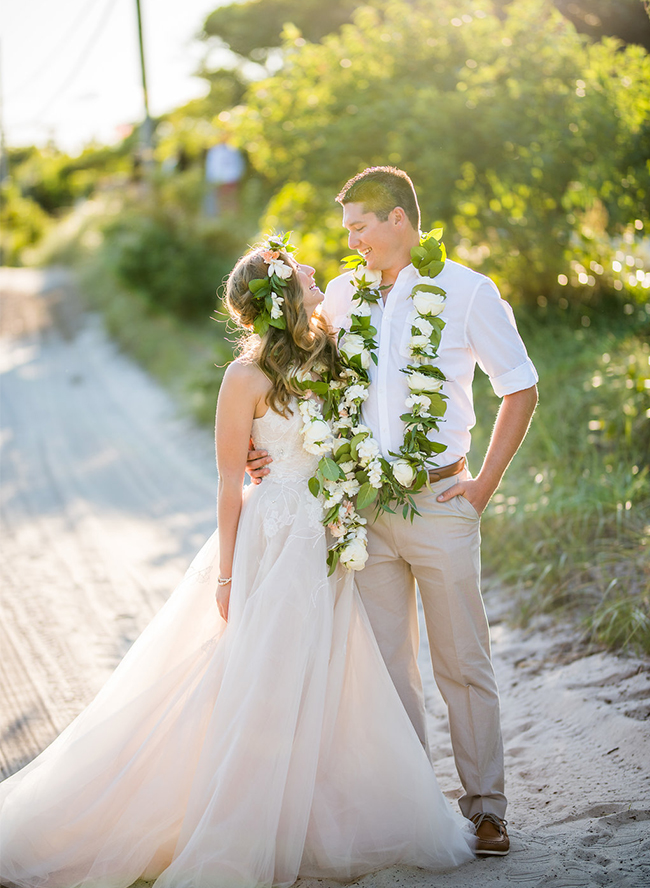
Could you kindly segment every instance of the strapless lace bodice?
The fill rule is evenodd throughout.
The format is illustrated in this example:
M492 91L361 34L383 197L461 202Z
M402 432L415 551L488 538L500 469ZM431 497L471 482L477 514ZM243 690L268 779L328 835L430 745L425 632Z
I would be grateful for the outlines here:
M280 483L284 481L306 481L315 474L320 458L305 451L301 434L302 419L296 405L293 401L290 406L294 414L285 418L269 408L264 416L253 421L253 440L257 449L267 450L273 460L270 469L270 475L264 479Z

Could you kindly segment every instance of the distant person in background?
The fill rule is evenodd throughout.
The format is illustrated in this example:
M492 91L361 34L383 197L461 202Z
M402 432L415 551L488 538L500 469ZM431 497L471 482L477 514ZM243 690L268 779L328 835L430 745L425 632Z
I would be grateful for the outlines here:
M244 158L238 149L228 144L227 136L223 135L218 143L209 149L206 154L205 167L205 176L208 189L204 206L206 215L211 216L217 216L224 212L237 212L239 208L238 199L239 184L245 169Z

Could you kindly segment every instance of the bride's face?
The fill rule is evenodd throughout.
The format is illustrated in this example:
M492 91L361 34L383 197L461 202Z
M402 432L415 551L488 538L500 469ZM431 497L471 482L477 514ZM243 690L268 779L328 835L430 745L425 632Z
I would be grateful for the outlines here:
M312 315L317 306L323 301L324 295L315 283L314 278L315 269L307 265L296 263L296 273L300 284L302 288L303 301L303 305L308 318Z

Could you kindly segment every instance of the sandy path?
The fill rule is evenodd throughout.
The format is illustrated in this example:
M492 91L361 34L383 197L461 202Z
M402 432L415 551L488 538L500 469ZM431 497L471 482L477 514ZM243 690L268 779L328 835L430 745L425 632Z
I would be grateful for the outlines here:
M79 313L64 272L0 269L1 306L0 349L2 497L0 515L1 551L0 769L11 774L51 741L92 696L183 573L187 563L213 528L216 484L211 436L179 418L164 392L107 341L96 318ZM584 657L576 634L539 625L529 634L507 628L503 595L495 588L486 597L492 619L495 662L502 692L512 847L509 858L474 862L453 873L437 875L399 867L360 879L364 888L494 886L643 888L650 885L650 663L638 659L599 653ZM431 744L439 780L451 800L460 794L449 743L444 705L434 687L425 643L421 653L430 713ZM302 888L332 884L304 880Z

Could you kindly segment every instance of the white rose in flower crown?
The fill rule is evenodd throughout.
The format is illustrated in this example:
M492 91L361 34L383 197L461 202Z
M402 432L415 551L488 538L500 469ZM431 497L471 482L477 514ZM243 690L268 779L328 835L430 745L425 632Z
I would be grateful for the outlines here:
M370 305L366 302L356 300L352 303L352 307L349 314L359 317L367 317L371 315L371 309Z
M354 460L349 460L339 464L339 468L347 475L349 473L354 471L356 464Z
M271 296L272 300L271 317L273 319L277 319L282 317L282 307L284 300L283 296L279 296L272 292Z
M440 314L444 308L445 302L445 296L421 290L414 293L412 299L417 312L421 315L436 316ZM435 285L434 280L429 278L422 278L418 283L430 284Z
M316 452L313 450L309 448L316 447L320 448L327 446L328 450L331 437L329 425L322 420L314 420L307 425L303 430L304 440L304 447L310 452Z
M363 265L359 265L352 273L352 278L357 285L364 287L371 288L379 286L382 280L382 272L379 270L372 270Z
M361 364L362 368L366 370L369 369L371 361L371 354L369 350L365 349L361 352L360 358L361 356Z
M340 350L346 357L351 358L362 354L365 349L365 343L363 337L358 334L350 333L346 333L342 338L340 345Z
M270 278L274 273L280 278L285 280L291 277L294 270L280 259L272 259L269 261L268 274Z
M365 543L362 539L354 539L341 550L340 560L349 570L362 570L368 558L368 555Z
M415 479L415 472L410 463L405 460L399 459L392 463L392 468L393 474L398 483L407 488L411 487Z
M416 392L430 392L432 393L440 391L443 385L443 381L428 375L415 371L408 375L408 385L410 390Z

